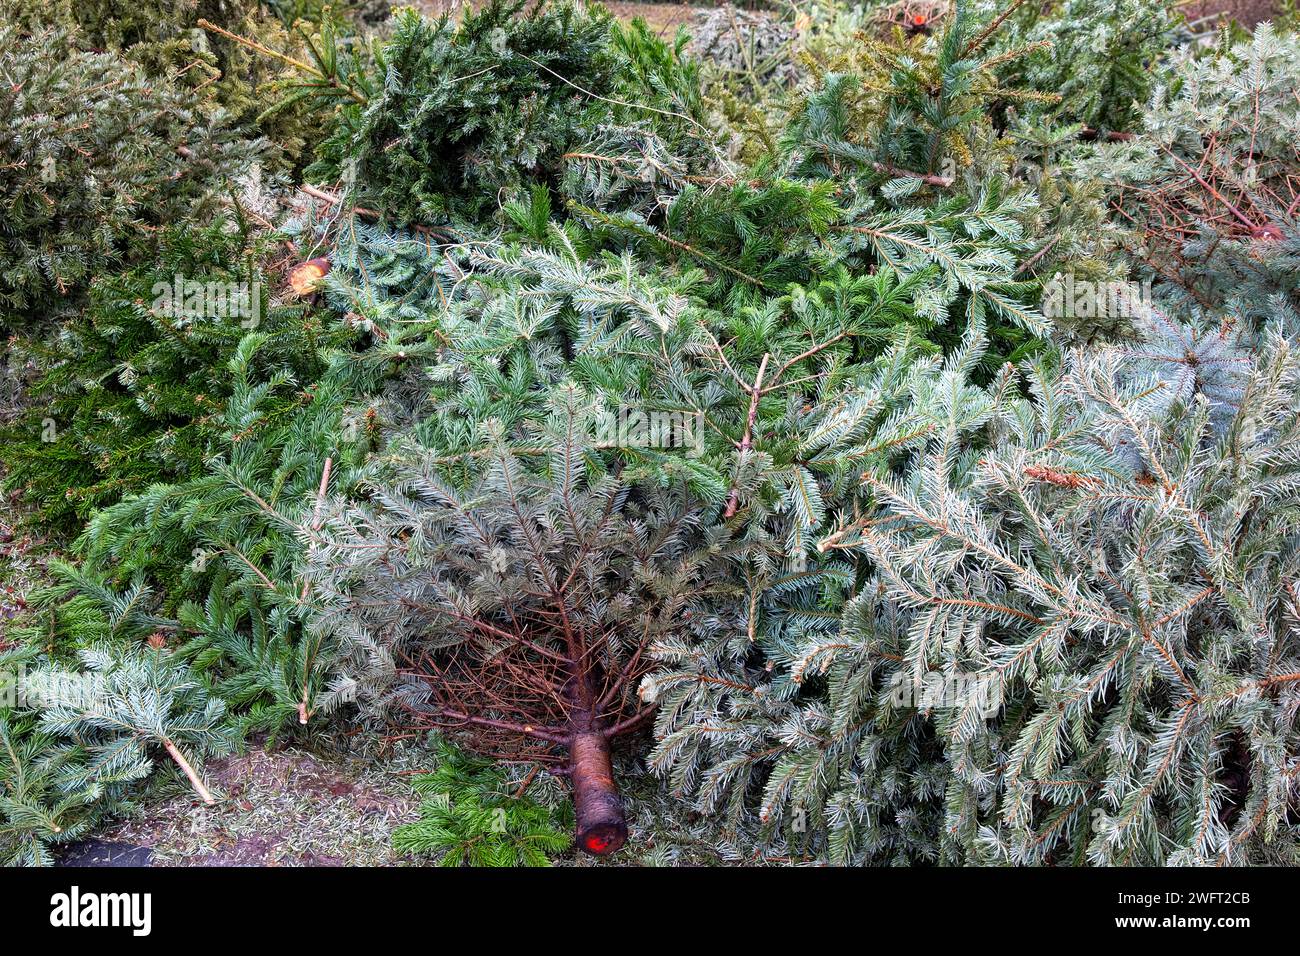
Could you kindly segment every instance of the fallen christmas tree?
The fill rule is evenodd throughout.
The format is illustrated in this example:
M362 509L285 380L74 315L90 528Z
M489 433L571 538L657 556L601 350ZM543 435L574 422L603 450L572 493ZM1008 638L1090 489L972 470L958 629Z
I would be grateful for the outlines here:
M355 687L371 689L368 702L408 728L450 730L499 760L543 763L572 783L578 847L597 856L614 853L629 833L610 758L613 740L642 728L654 713L654 693L641 682L652 667L650 647L695 628L705 594L705 570L711 549L699 529L700 511L682 491L636 488L615 470L606 470L588 439L593 423L589 404L577 389L564 389L552 398L549 415L537 428L532 449L546 467L528 467L498 435L481 478L463 492L444 482L432 455L404 467L395 481L375 490L369 503L344 508L329 520L314 553L318 592L331 611L321 626L353 649Z

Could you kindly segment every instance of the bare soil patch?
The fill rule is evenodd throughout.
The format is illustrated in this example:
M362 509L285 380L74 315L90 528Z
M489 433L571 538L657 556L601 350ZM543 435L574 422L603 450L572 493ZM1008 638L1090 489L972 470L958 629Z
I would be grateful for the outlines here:
M299 749L259 750L208 762L203 775L219 802L207 808L189 792L176 792L146 806L138 815L107 830L97 842L109 847L98 854L106 859L96 864L94 851L84 865L113 865L110 860L135 848L148 848L150 866L393 866L410 862L392 852L391 830L416 818L418 804L407 782L408 771L384 767L369 757L323 759ZM74 845L64 856L85 856L84 845Z

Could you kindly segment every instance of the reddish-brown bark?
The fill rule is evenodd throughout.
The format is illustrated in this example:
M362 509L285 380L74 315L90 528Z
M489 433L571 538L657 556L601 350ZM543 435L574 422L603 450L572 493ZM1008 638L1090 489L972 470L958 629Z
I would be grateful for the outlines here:
M649 669L640 646L613 674L587 663L585 668L574 662L590 662L584 637L574 642L576 654L552 653L534 639L505 633L514 640L487 659L470 657L453 649L439 656L423 655L411 670L428 680L437 710L418 710L429 725L456 730L472 738L478 750L495 756L535 761L568 778L572 789L578 847L589 854L606 857L620 849L629 835L625 813L612 768L611 740L641 727L653 712L653 707L630 708L626 688Z
M621 798L613 777L609 741L602 732L592 731L576 735L570 746L570 766L578 846L586 852L601 856L615 853L626 841L628 831Z

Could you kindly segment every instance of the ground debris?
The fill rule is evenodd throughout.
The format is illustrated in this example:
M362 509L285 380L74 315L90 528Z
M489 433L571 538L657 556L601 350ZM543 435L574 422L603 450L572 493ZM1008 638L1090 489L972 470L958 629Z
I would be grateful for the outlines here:
M150 848L152 866L391 866L409 863L391 849L391 830L416 819L418 803L404 776L363 757L341 757L337 763L296 748L273 751L261 749L207 763L203 774L219 800L215 807L202 806L191 794L177 792L143 807L138 815L117 825L103 837L108 842Z

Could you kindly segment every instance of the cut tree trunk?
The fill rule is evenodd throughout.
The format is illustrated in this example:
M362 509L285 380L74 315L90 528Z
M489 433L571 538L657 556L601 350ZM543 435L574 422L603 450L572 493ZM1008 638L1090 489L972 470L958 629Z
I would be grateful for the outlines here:
M571 773L578 845L586 852L600 857L615 853L626 841L628 832L623 806L613 776L609 740L599 730L576 733L570 746Z
M162 742L168 753L183 771L198 794L207 805L213 805L216 801L191 765L172 741L166 738L162 738Z

